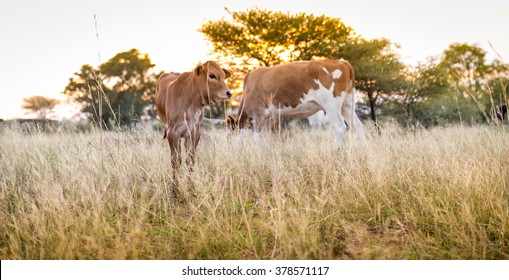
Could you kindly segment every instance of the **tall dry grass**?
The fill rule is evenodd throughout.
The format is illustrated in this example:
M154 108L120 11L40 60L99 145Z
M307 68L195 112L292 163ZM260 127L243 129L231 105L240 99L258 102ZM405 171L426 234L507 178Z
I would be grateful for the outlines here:
M333 151L331 131L290 130L277 137L264 136L258 144L249 137L239 146L234 138L221 130L209 132L210 140L200 142L195 173L181 175L181 196L177 202L170 199L171 175L169 148L160 133L147 131L106 133L101 153L99 132L85 133L27 133L15 128L3 128L0 138L0 259L509 259L509 133L502 128L480 127L454 127L407 131L394 127L385 129L381 137L372 129L368 129L368 147L364 150L348 139L341 150Z

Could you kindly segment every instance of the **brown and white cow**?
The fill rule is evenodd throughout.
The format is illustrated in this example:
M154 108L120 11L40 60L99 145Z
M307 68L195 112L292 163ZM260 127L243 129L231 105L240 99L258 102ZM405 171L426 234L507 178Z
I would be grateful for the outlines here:
M354 107L355 77L353 68L350 63L344 60L327 60L300 61L271 67L259 68L248 73L244 80L244 93L239 107L237 120L229 119L230 123L232 122L241 129L241 136L246 126L253 126L256 132L264 128L274 126L282 117L295 118L305 118L323 109L326 118L334 132L336 148L341 146L346 129L346 124L356 132L360 141L364 142L363 126L355 112Z
M225 79L231 76L230 71L222 68L215 62L209 61L196 67L193 72L185 72L179 75L178 73L166 73L161 76L157 82L156 103L159 116L165 127L164 132L164 139L166 137L170 146L174 179L176 179L176 173L181 164L182 159L181 154L180 139L184 138L187 155L186 161L190 169L194 163L195 155L195 151L201 137L200 124L203 118L203 108L208 105L220 100L231 98L231 91L225 83Z

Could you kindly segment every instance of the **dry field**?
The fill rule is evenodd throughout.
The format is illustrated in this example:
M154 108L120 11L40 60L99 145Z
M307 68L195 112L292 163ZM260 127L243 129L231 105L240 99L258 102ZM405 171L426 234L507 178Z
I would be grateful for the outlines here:
M509 259L509 131L505 128L478 126L438 128L410 131L388 126L379 137L373 129L367 128L368 148L362 149L348 135L344 147L337 151L332 150L333 137L329 130L289 130L276 137L265 135L258 144L249 137L241 146L224 130L209 131L210 140L200 142L195 173L181 175L181 193L177 202L170 199L171 175L169 149L160 132L140 131L113 133L54 133L24 132L16 128L2 128L0 134L0 259Z

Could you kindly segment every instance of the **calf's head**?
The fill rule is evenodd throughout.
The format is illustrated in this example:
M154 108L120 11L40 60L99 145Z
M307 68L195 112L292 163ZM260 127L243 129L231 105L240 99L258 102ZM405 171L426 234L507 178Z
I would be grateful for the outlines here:
M203 92L205 96L203 96L204 104L202 105L207 105L215 102L219 100L229 99L232 95L231 91L226 84L224 80L231 76L231 72L228 70L220 67L217 63L212 61L207 62L198 66L194 70L194 74L199 80L203 82L205 87Z

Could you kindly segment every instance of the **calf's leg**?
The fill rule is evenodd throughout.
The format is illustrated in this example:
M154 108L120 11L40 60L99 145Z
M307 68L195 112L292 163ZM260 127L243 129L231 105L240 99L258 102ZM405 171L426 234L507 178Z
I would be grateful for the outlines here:
M189 136L185 138L185 142L187 155L186 162L188 168L191 172L193 171L193 167L195 163L195 155L197 146L201 138L201 133L199 129L195 128L190 134Z
M168 140L170 147L171 156L171 160L173 172L173 177L175 182L177 182L177 176L178 170L181 164L182 159L181 158L180 138L178 137L168 135Z

